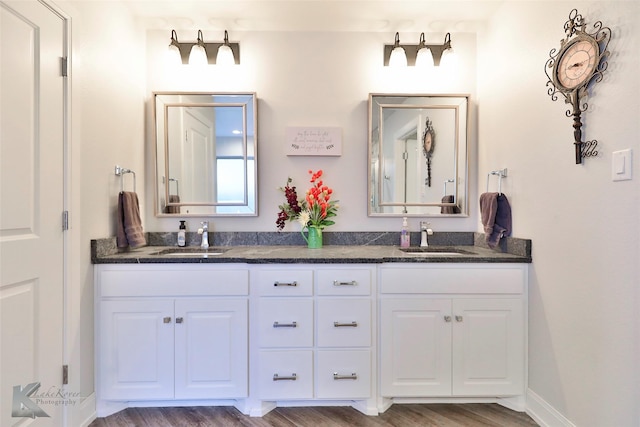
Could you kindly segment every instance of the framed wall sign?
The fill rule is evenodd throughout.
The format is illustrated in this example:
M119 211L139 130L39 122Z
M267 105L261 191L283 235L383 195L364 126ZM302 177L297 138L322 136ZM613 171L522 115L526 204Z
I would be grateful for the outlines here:
M342 129L338 127L286 127L286 154L290 156L340 156L342 153Z

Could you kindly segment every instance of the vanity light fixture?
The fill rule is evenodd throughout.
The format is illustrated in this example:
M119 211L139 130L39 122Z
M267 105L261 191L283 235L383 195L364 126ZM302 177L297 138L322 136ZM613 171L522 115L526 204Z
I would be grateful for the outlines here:
M196 43L192 46L189 57L189 64L199 66L208 64L208 59L203 39L203 35L201 30L198 30Z
M395 35L395 41L393 45L384 45L384 53L383 60L385 66L396 66L396 55L404 54L404 62L397 63L397 65L414 66L429 66L433 65L438 66L441 64L441 60L453 53L450 33L445 34L444 44L426 44L424 32L420 34L419 44L400 44L398 32Z
M407 66L407 58L405 49L400 45L399 33L396 31L395 37L395 41L391 51L389 55L388 64L384 64L393 67L403 67Z
M197 65L216 64L223 65L240 63L240 50L239 43L230 43L228 37L228 33L225 29L223 42L204 42L202 31L198 30L196 42L179 42L176 31L172 29L171 34L171 41L168 49L173 61L179 61L183 64Z

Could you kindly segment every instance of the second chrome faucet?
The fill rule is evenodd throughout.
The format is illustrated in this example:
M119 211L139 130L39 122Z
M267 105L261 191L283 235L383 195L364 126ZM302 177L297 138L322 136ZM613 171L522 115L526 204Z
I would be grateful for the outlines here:
M199 230L198 228L198 233L202 235L201 248L205 250L209 248L208 233L208 225L209 227L208 221L204 221L200 223L202 226Z
M425 221L421 221L420 224L421 238L420 247L428 247L428 237L429 235L433 235L433 231L430 227L429 229L430 223L430 222Z

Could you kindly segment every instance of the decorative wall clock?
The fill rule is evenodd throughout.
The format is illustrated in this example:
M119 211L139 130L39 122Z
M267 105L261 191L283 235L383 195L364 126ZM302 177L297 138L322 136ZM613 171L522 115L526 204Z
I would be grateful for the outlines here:
M592 32L586 32L586 24L582 16L577 9L573 9L564 25L566 37L561 40L559 49L552 49L545 65L545 73L549 79L546 85L548 93L554 101L558 99L558 93L564 97L566 103L573 107L566 111L567 118L573 116L574 139L576 164L582 163L583 157L597 156L597 140L582 142L582 129L581 114L587 110L588 104L583 100L587 97L590 86L601 81L608 64L606 60L609 54L607 49L611 36L611 29L603 26L601 20L594 23Z
M425 184L429 187L431 187L431 168L432 158L435 147L435 132L432 123L428 117L426 119L425 127L422 138L423 153L427 160L427 177L425 180Z

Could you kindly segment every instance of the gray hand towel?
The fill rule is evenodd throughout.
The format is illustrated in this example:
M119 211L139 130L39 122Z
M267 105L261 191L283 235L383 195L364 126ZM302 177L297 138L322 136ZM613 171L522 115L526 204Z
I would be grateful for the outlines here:
M498 245L500 238L511 235L512 222L510 205L505 195L493 192L495 193L483 193L480 197L480 202L481 218L485 233L485 240L490 248L494 248Z
M117 247L124 248L128 246L135 247L141 246L146 244L146 240L141 222L138 198L136 192L120 192L118 202L117 235L116 233Z

